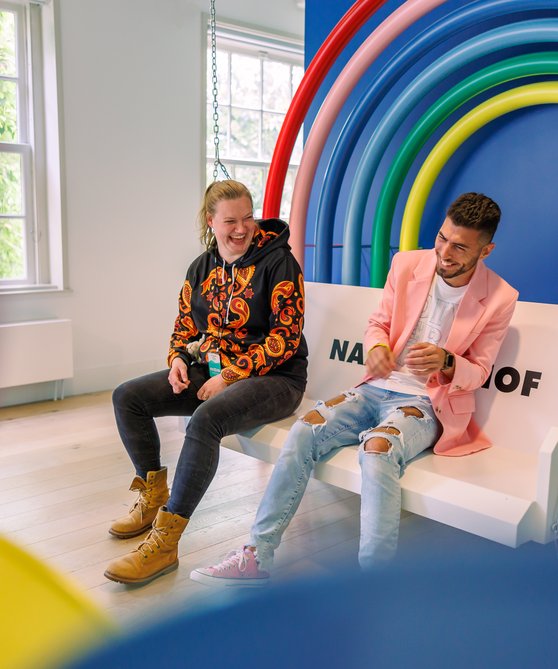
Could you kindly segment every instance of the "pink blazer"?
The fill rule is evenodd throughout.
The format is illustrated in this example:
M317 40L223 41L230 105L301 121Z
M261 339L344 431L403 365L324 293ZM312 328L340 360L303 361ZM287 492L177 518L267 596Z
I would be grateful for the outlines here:
M456 364L454 377L451 382L440 373L432 374L427 381L427 391L444 432L434 447L434 453L449 456L461 456L487 448L492 444L471 417L476 408L474 391L486 381L508 328L519 293L480 260L458 308L445 348L455 354ZM433 249L397 253L393 259L378 310L370 316L365 336L365 351L369 351L376 343L388 343L395 356L399 355L415 326L427 297L435 270L436 256ZM365 380L374 378L366 375Z

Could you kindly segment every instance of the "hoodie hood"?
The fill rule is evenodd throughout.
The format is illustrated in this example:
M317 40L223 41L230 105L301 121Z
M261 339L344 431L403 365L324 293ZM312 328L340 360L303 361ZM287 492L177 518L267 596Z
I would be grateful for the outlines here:
M290 234L289 226L283 220L275 218L263 219L258 221L258 228L255 233L251 244L247 252L241 257L232 263L238 268L244 267L258 263L264 256L277 249L282 248L288 252L291 248L288 242ZM210 252L214 257L218 264L220 265L224 262L215 246Z

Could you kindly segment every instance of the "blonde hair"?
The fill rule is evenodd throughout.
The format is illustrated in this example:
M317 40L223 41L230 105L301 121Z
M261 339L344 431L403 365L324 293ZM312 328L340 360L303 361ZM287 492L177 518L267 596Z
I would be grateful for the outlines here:
M233 200L245 197L249 199L253 208L253 199L251 193L245 185L237 181L228 179L230 180L216 181L209 185L206 189L198 215L198 220L200 227L200 239L207 251L216 246L216 241L212 230L209 226L207 220L208 215L214 216L219 202L223 200Z

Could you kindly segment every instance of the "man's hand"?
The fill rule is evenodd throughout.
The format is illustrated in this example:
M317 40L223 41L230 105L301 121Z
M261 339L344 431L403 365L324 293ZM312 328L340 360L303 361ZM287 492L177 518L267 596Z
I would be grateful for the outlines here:
M179 394L189 386L190 382L186 363L181 358L177 357L172 361L168 379L173 390L174 394Z
M386 346L374 346L369 352L366 361L366 367L369 374L376 378L387 378L396 367L395 358L392 352Z
M207 400L213 397L221 392L227 388L227 385L220 374L210 378L202 385L197 394L198 399L203 400Z
M411 346L408 354L405 360L405 364L411 373L415 375L428 375L441 370L444 364L445 358L445 351L441 348L431 343L425 342L421 342Z

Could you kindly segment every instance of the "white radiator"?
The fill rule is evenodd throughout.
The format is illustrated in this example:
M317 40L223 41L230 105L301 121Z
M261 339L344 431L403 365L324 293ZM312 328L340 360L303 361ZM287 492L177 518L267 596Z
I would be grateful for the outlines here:
M4 324L0 324L0 389L48 381L62 381L73 376L73 355L72 322L67 319L58 319ZM57 393L55 388L55 400Z

